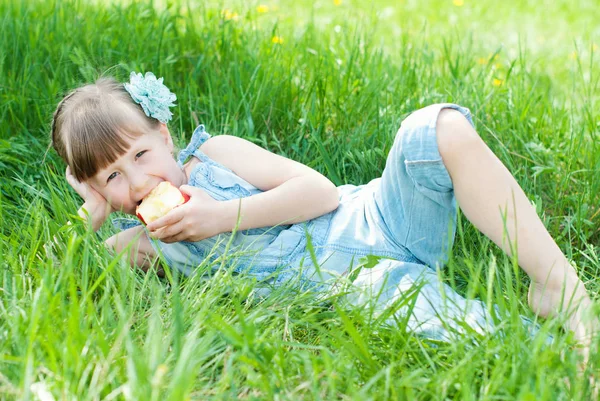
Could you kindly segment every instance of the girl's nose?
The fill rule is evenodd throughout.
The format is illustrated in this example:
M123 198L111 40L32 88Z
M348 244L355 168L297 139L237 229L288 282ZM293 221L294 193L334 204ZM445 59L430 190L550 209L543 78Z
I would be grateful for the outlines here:
M148 175L147 175L142 172L138 171L134 171L130 174L129 181L130 185L130 189L132 196L137 197L143 196L148 189L148 185L149 179Z

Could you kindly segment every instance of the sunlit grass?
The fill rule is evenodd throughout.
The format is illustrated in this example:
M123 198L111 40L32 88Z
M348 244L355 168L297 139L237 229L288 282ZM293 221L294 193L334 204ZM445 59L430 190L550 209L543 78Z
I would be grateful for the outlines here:
M598 290L600 201L598 130L598 11L594 1L554 2L538 6L538 2L436 1L200 2L155 2L153 8L142 2L23 2L0 0L0 267L0 394L2 399L145 400L224 399L521 399L526 400L589 399L587 381L576 376L577 353L572 351L572 338L559 330L557 321L544 322L542 329L556 337L552 347L543 346L542 335L531 339L515 317L520 314L532 317L526 306L527 279L502 252L461 218L452 258L442 276L465 296L497 303L505 336L466 337L450 345L423 340L409 333L402 318L395 327L384 326L366 310L347 308L337 294L323 300L290 284L265 297L253 279L234 275L220 263L235 260L235 254L203 263L189 280L173 275L163 279L131 270L123 257L111 255L101 243L114 229L107 223L97 236L78 224L67 226L81 202L63 178L64 166L52 150L46 154L52 110L65 92L106 72L124 81L131 70L155 72L179 96L171 129L180 147L186 144L195 125L203 122L211 134L234 134L317 169L337 184L363 184L380 175L400 121L413 110L434 102L456 102L471 108L479 133L517 178L560 247L571 258L594 295ZM593 354L589 369L597 369L600 359Z

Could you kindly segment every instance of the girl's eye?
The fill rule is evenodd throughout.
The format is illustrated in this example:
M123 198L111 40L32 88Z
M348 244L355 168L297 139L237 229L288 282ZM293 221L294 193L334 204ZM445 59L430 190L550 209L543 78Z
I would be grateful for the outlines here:
M107 178L107 182L111 180L116 177L117 173L118 172L114 172Z
M144 151L139 151L141 152L137 153L135 157L136 159L140 157L145 153L146 153L145 149Z

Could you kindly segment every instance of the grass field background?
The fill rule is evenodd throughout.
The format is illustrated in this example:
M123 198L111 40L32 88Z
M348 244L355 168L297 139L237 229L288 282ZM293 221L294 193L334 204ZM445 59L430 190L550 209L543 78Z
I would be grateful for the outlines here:
M415 109L436 102L454 102L471 108L478 132L517 178L556 241L572 261L594 298L598 292L600 199L599 99L600 11L595 1L393 1L151 2L0 1L0 399L65 400L312 399L536 400L589 399L588 381L577 376L577 355L571 337L560 330L558 321L543 321L542 331L556 337L553 345L545 348L541 337L528 338L516 315L532 316L526 305L527 278L511 261L461 217L452 259L442 275L464 295L498 304L505 336L469 337L453 344L433 343L410 334L402 320L394 328L381 325L365 311L342 308L335 296L323 304L312 295L283 288L261 300L251 279L232 275L222 268L210 280L155 277L130 270L124 258L110 256L101 243L114 229L106 223L98 238L81 224L66 226L82 202L63 179L64 163L48 148L51 117L56 104L70 89L108 73L124 81L131 71L154 71L179 97L170 128L180 147L185 145L197 123L204 123L209 133L238 135L320 171L337 184L363 184L380 175L400 121ZM227 254L221 262L199 266L199 272L208 272L227 262ZM592 355L589 371L600 369L600 357Z

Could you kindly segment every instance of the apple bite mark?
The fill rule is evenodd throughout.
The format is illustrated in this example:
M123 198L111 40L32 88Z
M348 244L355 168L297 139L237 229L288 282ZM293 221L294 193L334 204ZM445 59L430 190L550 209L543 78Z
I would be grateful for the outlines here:
M183 193L176 187L168 181L163 181L156 186L142 201L136 208L136 216L146 225L154 221L163 216L171 210L176 207L187 202L190 197L186 194Z

